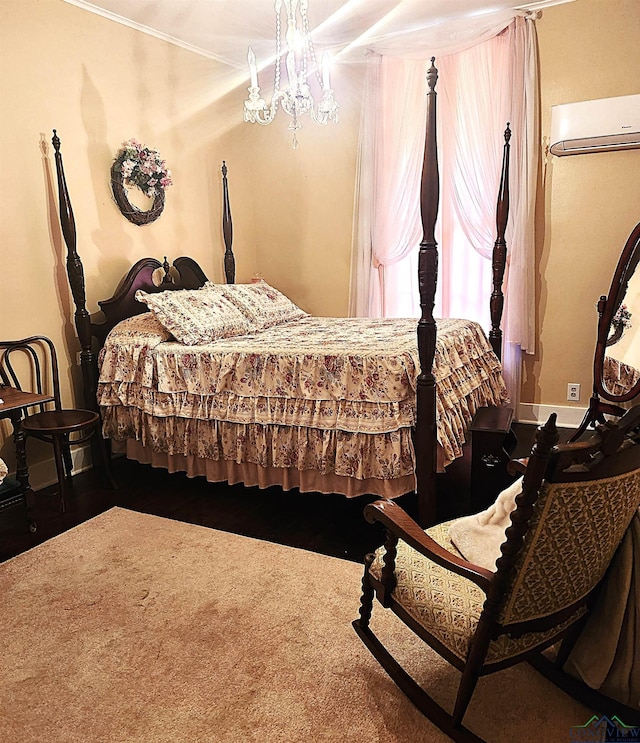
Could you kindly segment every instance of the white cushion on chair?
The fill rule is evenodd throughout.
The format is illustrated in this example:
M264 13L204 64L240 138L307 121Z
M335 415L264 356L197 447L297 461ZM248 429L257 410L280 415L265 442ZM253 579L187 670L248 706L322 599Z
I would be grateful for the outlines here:
M496 567L495 562L501 556L500 548L506 539L505 532L510 525L510 515L516 506L515 499L522 491L522 476L500 493L495 502L486 510L474 515L459 518L451 522L449 531L450 539L465 559L475 564L495 572Z

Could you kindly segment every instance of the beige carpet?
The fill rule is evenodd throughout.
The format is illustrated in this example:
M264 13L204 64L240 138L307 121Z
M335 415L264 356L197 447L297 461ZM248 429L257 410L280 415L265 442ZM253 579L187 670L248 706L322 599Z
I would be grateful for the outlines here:
M361 643L350 624L359 606L361 570L358 564L226 533L116 508L0 566L0 740L4 743L100 743L299 742L449 741L406 701ZM570 726L586 723L591 714L524 665L481 679L464 723L491 743L532 740L549 742L570 740ZM375 624L378 631L406 648L398 657L408 656L414 669L440 699L451 701L459 676L427 648L416 645L403 628L385 616Z

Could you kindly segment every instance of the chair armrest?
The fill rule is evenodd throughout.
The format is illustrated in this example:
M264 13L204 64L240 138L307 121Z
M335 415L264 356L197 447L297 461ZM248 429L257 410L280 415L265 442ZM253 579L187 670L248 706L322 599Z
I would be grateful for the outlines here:
M510 460L507 464L507 472L512 476L525 474L528 462L528 456L527 458L515 459Z
M486 568L476 565L448 551L440 545L431 537L399 506L395 502L388 500L379 500L364 507L364 516L369 523L380 522L392 533L429 559L443 567L470 580L486 592L490 586L494 573Z

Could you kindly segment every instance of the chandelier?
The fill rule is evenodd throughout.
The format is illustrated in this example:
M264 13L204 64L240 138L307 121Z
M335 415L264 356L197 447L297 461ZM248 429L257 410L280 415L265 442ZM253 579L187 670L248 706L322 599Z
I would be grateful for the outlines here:
M292 118L288 129L293 131L293 148L298 148L297 131L303 126L299 118L308 113L317 124L326 125L329 120L338 123L338 105L334 99L329 78L329 57L327 53L323 53L321 70L318 65L309 27L308 14L308 0L275 0L276 22L276 49L274 86L270 104L260 96L255 56L252 47L248 48L248 61L250 76L249 98L244 103L244 122L266 125L274 120L279 105ZM287 22L285 39L286 47L285 65L288 84L286 89L280 89L281 74L282 36L281 9L284 4L286 10ZM322 98L316 106L307 79L314 72L322 92Z

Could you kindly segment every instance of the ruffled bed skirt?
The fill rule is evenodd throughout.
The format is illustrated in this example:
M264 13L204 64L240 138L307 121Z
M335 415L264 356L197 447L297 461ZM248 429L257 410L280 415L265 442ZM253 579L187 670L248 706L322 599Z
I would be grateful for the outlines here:
M232 485L241 483L248 487L267 488L273 486L279 486L285 490L298 489L302 492L316 492L326 494L339 494L349 497L368 495L392 499L415 490L415 475L408 475L389 480L382 480L374 478L359 480L330 473L325 474L312 470L298 470L291 468L269 468L251 463L238 463L233 461L204 459L193 455L171 454L154 450L133 439L112 442L112 450L116 453L124 453L130 459L174 472L184 472L190 477L204 476L209 482L226 482Z

